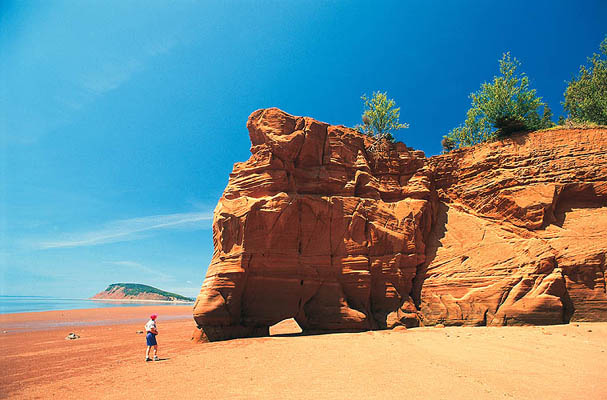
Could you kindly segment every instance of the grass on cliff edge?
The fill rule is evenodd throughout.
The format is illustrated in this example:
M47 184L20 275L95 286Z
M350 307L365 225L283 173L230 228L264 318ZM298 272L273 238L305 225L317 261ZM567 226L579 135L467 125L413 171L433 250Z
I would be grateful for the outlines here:
M484 142L477 143L473 145L467 146L463 146L456 149L451 150L447 152L443 152L442 154L448 154L452 152L456 152L463 149L469 149L486 143L499 142L514 136L519 136L527 135L534 132L546 132L558 130L571 129L579 129L583 130L594 129L607 129L607 125L601 125L591 122L578 122L568 121L562 125L555 125L551 127L535 130L523 131L517 132L513 134L503 138L498 138Z
M607 125L600 125L593 122L577 122L568 120L562 125L555 125L551 127L537 130L539 132L555 130L568 129L607 129Z
M131 283L115 283L107 286L106 292L111 292L117 289L122 288L125 295L130 296L136 296L140 294L151 293L156 294L177 300L188 301L194 301L194 299L177 294L161 290L147 285Z

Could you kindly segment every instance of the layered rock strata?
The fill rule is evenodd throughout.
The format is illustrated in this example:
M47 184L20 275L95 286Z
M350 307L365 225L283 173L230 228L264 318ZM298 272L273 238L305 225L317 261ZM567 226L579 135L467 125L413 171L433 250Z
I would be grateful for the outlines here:
M485 144L428 159L428 167L433 170L434 183L439 197L438 211L428 243L428 261L420 270L416 282L416 299L427 324L435 323L476 325L547 324L567 322L571 319L581 321L607 321L607 303L605 273L607 246L607 129L579 129L575 130L552 130L521 135L502 141Z
M399 142L371 153L370 139L347 127L330 125L305 117L295 117L274 108L254 111L247 124L252 144L250 160L235 165L226 189L215 210L213 226L214 255L194 308L194 317L205 339L215 340L268 334L268 327L292 316L304 331L348 331L434 324L498 325L606 319L605 268L607 221L607 129L538 132L429 158Z

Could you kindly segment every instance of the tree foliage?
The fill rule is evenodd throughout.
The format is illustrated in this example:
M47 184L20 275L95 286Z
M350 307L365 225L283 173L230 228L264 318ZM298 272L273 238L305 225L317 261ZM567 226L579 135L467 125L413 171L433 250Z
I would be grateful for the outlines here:
M378 91L373 93L372 99L367 98L366 94L360 97L364 103L364 111L362 115L362 120L363 124L355 128L365 134L373 137L377 140L387 140L393 143L394 139L392 133L398 130L410 127L407 123L400 123L400 107L396 107L396 103L393 99L389 99L386 92L383 93Z
M550 110L536 94L535 89L530 89L528 77L523 73L516 73L520 63L516 58L512 58L509 52L504 54L499 62L500 76L494 76L492 83L482 83L480 90L471 94L471 107L468 111L464 124L454 129L447 135L449 148L468 146L506 136L519 131L533 130L553 126L551 119L552 114ZM539 115L538 110L541 106L545 106L543 116Z
M453 139L446 135L447 136L443 136L441 143L443 150L444 153L447 153L455 149L455 144L453 140Z
M540 122L541 128L548 128L556 125L554 123L552 120L553 115L552 111L549 106L546 103L544 106L543 115Z
M592 57L588 58L589 66L582 65L578 75L569 82L564 94L565 98L563 105L569 114L569 118L576 122L586 123L590 122L602 125L607 125L607 35L600 45L600 54L594 53Z

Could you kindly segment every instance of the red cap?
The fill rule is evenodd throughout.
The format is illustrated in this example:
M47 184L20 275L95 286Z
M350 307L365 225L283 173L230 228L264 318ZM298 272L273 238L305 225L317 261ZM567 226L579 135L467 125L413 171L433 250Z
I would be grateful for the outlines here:
M149 317L153 320L155 320L157 317L157 315L155 314L153 314Z

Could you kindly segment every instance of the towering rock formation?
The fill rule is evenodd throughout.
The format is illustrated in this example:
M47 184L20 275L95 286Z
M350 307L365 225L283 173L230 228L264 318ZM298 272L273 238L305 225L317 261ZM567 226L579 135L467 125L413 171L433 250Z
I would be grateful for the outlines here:
M306 117L295 117L276 109L254 111L247 124L252 144L250 160L236 164L226 189L217 206L213 224L214 255L194 308L194 317L204 337L211 340L267 334L269 326L292 316L306 331L347 331L433 324L499 325L607 319L607 296L605 292L605 258L607 242L607 130L569 130L538 132L430 158L399 143L377 152L369 152L370 139L346 127L329 125Z

